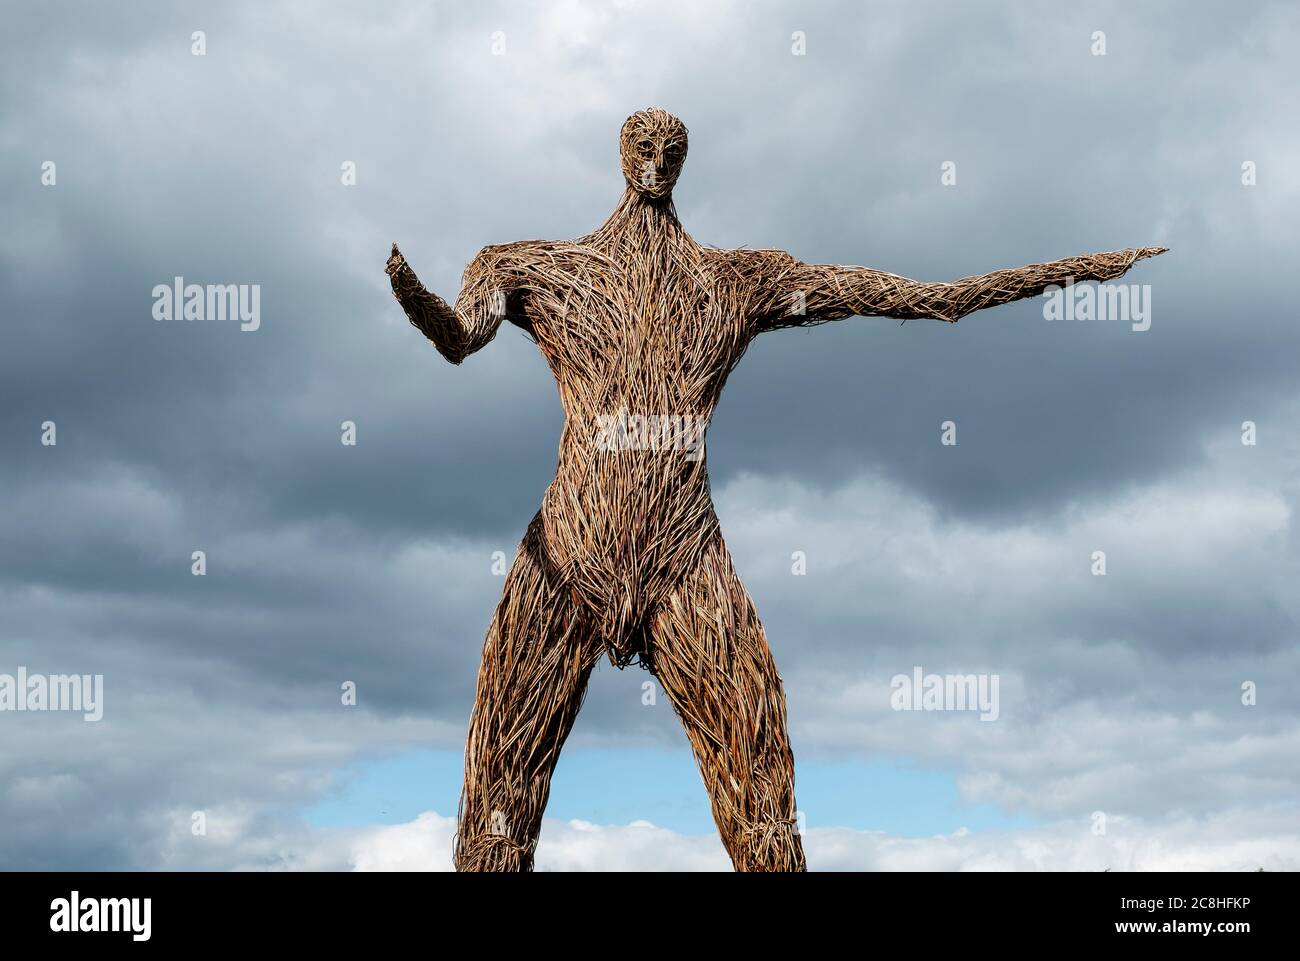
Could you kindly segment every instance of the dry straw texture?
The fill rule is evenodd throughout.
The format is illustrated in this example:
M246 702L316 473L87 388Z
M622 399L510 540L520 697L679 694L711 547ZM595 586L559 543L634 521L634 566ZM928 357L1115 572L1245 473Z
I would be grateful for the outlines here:
M580 707L592 667L605 654L620 668L636 660L656 676L687 730L727 852L738 870L803 870L805 863L797 823L783 686L750 598L733 569L712 504L705 462L675 445L634 433L611 446L606 417L668 416L706 425L730 372L760 332L860 315L955 320L973 311L1035 295L1054 283L1118 278L1137 260L1163 252L1157 247L1089 255L941 283L921 283L867 268L804 264L781 250L714 249L695 242L678 221L671 193L687 153L687 128L667 112L652 108L632 115L621 130L620 151L627 188L609 219L592 234L573 241L530 241L487 247L469 264L455 309L424 288L395 245L387 266L395 294L411 321L449 361L458 364L493 338L503 320L521 327L534 338L556 377L565 417L555 478L518 551L487 634L469 731L455 860L459 870L530 870L554 766Z

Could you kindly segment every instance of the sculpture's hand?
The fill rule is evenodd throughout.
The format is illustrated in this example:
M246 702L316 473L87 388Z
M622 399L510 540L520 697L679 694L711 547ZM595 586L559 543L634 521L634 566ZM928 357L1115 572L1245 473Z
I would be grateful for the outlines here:
M389 277L394 295L402 305L415 325L423 330L424 328L413 315L413 309L418 312L416 304L420 299L420 295L425 293L423 286L395 243L393 242L390 255L386 263L385 270Z
M385 267L395 296L412 324L425 335L448 361L458 365L469 355L489 342L495 334L503 316L489 308L496 300L490 302L480 295L477 287L492 285L475 280L479 273L472 264L466 275L470 283L454 310L437 294L426 289L394 242Z
M385 270L389 277L394 294L405 305L406 300L413 295L423 290L421 283L395 242L393 242L390 255L386 263Z
M1168 248L1153 246L1092 255L1082 259L1089 262L1090 269L1084 269L1074 279L1078 281L1092 280L1107 281L1123 276L1136 261L1154 257L1167 252Z
M391 283L393 293L412 324L424 334L446 358L459 364L467 352L464 348L464 333L454 311L439 297L425 288L394 242L385 269Z
M396 243L393 242L390 256L386 264L386 273L392 278L406 263L405 259L400 251Z

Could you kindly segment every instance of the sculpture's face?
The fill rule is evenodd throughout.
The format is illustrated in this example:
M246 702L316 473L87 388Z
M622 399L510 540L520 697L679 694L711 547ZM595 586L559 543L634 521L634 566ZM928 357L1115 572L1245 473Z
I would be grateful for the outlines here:
M621 132L620 147L622 169L628 184L641 195L648 198L664 198L670 196L682 168L687 152L687 129L679 119L658 107L636 112L626 120Z

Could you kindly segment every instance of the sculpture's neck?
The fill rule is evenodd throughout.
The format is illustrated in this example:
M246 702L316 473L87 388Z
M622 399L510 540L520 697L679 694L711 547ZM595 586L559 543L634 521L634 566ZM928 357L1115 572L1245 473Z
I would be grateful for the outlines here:
M612 239L616 235L634 238L665 235L674 236L685 233L679 222L671 196L661 199L647 198L628 186L607 221L596 232L595 237Z

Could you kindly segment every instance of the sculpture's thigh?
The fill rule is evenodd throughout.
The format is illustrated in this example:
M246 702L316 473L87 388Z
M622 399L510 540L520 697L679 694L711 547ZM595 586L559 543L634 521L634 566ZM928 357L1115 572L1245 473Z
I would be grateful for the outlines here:
M487 634L469 729L455 853L455 868L462 871L530 871L555 763L580 707L590 672L604 648L590 642L575 605L546 575L539 548L539 524L535 521L520 547Z
M736 574L720 537L682 584L657 608L650 625L648 666L659 679L685 727L711 798L713 815L736 870L806 870L801 841L797 830L793 780L793 759L787 732L785 698L781 681L751 599Z

